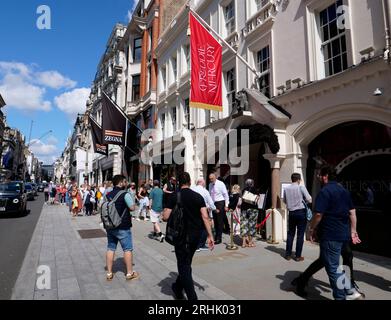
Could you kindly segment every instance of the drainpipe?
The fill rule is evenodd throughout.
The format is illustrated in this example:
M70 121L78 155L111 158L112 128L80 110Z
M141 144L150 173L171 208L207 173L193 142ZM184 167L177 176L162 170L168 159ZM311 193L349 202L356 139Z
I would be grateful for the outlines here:
M390 6L390 1L388 0L382 0L383 12L384 21L385 29L386 50L384 54L384 58L389 64L391 61L390 62L391 55L391 42L390 25L390 21L389 12L388 10Z

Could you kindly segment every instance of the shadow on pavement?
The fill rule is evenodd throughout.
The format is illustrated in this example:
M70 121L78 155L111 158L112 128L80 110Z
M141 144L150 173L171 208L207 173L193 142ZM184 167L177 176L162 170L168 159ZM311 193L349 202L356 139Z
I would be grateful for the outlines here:
M380 276L373 274L358 270L354 270L354 274L355 280L360 282L364 282L374 287L376 287L384 291L386 291L391 292L391 281L388 280Z
M280 248L272 246L268 246L266 247L265 248L265 249L280 255L283 259L285 256L285 249Z
M161 292L165 295L172 296L174 299L174 295L172 290L171 287L174 282L176 282L178 274L175 272L170 272L168 276L164 279L160 281L157 285L160 287L161 287ZM205 288L196 282L194 280L194 286L201 291L205 291Z
M308 295L302 298L306 300L331 300L321 294L325 293L330 293L331 291L329 284L319 280L311 279L308 284L306 288ZM287 292L291 292L296 295L295 288L291 283L291 282L302 273L295 271L288 271L283 275L276 275L276 278L282 280L280 285L280 289Z

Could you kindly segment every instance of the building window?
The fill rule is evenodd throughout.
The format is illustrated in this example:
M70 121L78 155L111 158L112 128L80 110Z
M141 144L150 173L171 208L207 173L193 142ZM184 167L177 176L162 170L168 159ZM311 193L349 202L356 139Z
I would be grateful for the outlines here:
M184 50L185 57L186 61L187 71L190 71L191 67L191 54L190 45L185 45Z
M173 128L174 134L177 130L177 109L178 108L174 107L172 109L172 118Z
M152 48L153 34L153 29L151 26L148 30L149 40L148 48L148 52L150 52Z
M147 78L148 77L147 81L148 89L147 87L147 91L148 93L151 89L152 75L152 70L150 65L148 68Z
M255 0L256 4L257 11L261 10L269 1L270 0Z
M270 53L269 46L267 46L259 51L257 54L257 67L258 71L262 74L259 80L260 84L260 90L266 97L270 98Z
M177 57L175 56L174 55L171 59L172 68L173 76L173 80L174 80L173 82L177 81Z
M234 68L226 72L226 79L227 91L227 95L229 110L232 110L232 106L235 98L236 86L236 75L235 70Z
M134 38L133 53L133 62L137 62L141 61L142 47L142 38L136 38L135 40Z
M161 78L162 90L160 91L165 91L166 89L166 71L167 71L165 66L161 67Z
M342 0L338 0L333 4L319 13L319 23L322 45L322 52L326 78L327 77L347 69L348 68L346 38L346 29L338 28L337 23L338 18L337 13L337 8L343 5Z
M132 101L134 102L139 100L140 98L140 75L133 75L132 80Z
M227 36L231 34L231 33L235 31L235 5L234 1L231 1L224 9L224 13Z
M190 112L189 99L185 99L184 102L184 118L185 116L186 125L187 129L190 129Z
M165 129L166 119L166 115L164 112L161 116L162 133L162 138L165 139Z

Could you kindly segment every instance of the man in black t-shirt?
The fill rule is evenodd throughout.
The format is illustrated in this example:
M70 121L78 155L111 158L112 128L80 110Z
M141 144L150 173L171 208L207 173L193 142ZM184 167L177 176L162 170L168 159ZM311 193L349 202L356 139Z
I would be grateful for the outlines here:
M183 299L183 289L186 293L188 300L198 300L194 287L194 283L192 277L192 271L191 266L193 257L201 238L202 231L206 229L208 235L207 242L211 251L214 247L214 242L208 213L205 202L202 196L190 189L191 182L189 173L185 172L179 176L179 183L181 187L179 192L180 200L183 210L185 227L187 239L185 242L175 245L175 252L177 260L178 272L178 277L176 281L172 286L173 291L176 299ZM168 200L164 207L163 219L167 221L177 202L177 194L174 193Z

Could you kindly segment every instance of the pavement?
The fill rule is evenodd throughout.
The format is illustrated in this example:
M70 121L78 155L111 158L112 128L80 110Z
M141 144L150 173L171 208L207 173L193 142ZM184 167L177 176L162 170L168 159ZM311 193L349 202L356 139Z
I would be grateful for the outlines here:
M25 256L39 218L41 213L44 200L43 194L39 194L35 201L27 201L27 214L22 215L12 214L0 213L0 293L0 300L6 300L11 298L12 291L20 271Z
M151 238L152 223L134 220L133 226L134 254L135 270L141 274L141 279L126 282L124 273L125 269L122 259L122 250L118 249L114 266L115 276L113 282L107 282L105 278L105 263L106 241L105 235L99 224L100 220L98 216L72 218L65 206L44 206L12 294L14 300L148 300L172 300L171 283L176 280L177 270L173 247L166 243L161 243ZM294 293L290 282L312 262L318 257L319 249L317 245L305 243L304 252L305 262L288 261L283 258L285 243L272 245L260 240L255 248L240 248L236 251L228 251L223 243L217 246L213 252L197 252L193 261L193 275L196 291L201 300L300 300L304 299ZM354 266L356 279L367 300L391 300L391 259L362 253L355 252ZM310 280L307 300L330 300L332 296L326 272L322 270ZM38 266L48 266L50 271L50 289L38 289L37 283L41 281L42 273L37 273ZM228 243L229 237L225 235L222 242Z

